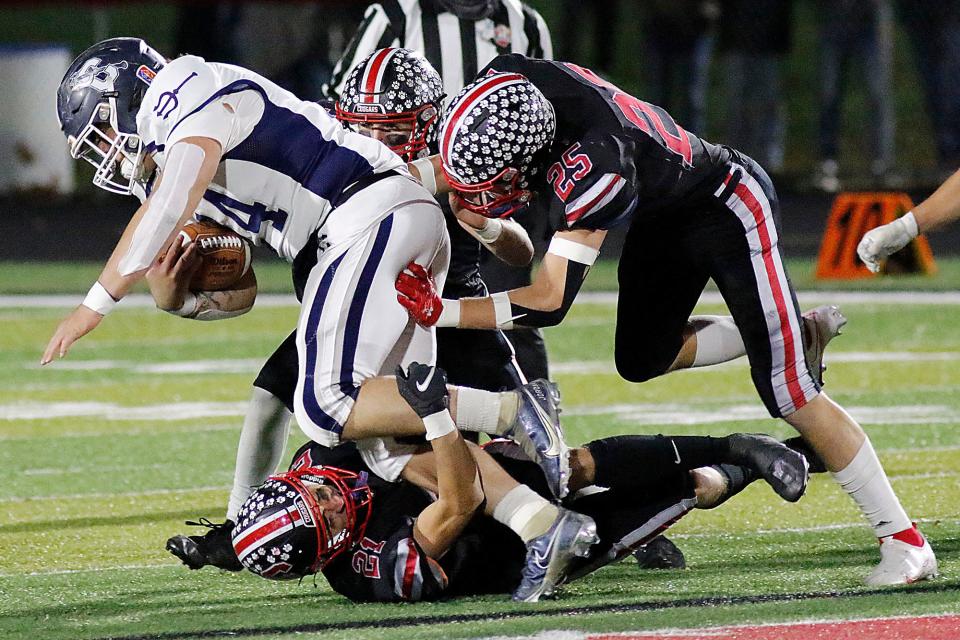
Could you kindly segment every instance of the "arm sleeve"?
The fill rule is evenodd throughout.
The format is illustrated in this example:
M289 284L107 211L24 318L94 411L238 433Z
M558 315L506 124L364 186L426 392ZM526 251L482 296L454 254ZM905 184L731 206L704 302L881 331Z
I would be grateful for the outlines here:
M337 100L342 92L344 84L349 73L357 63L378 49L384 46L401 46L403 34L393 34L391 23L383 7L379 4L372 4L366 11L362 21L343 54L335 66L329 83L324 85L323 92L326 97L332 100ZM395 36L388 44L383 41L391 35Z

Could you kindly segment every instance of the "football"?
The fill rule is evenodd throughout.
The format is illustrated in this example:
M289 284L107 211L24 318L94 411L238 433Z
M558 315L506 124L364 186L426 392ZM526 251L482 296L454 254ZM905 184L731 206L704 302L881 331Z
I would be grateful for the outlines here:
M201 221L188 224L180 231L181 242L185 245L193 242L197 243L202 263L191 279L189 286L190 291L217 291L230 289L250 270L251 258L251 247L240 235L225 227L209 221Z

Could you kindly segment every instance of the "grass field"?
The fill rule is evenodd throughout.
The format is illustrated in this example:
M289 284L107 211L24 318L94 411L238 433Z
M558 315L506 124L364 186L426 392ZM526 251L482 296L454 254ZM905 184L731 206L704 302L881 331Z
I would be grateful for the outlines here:
M261 308L238 320L193 324L152 310L123 307L74 348L68 358L42 370L37 364L42 347L65 309L0 307L0 620L0 638L56 639L239 636L246 637L418 638L470 638L563 629L618 631L797 620L960 613L960 307L947 304L917 305L870 303L845 307L851 325L829 352L828 390L865 424L908 511L919 520L938 552L943 578L909 588L872 592L859 583L878 558L876 542L851 503L826 476L814 477L805 499L792 506L757 484L719 510L693 513L672 530L687 555L689 570L641 572L630 561L610 567L566 588L558 599L524 607L495 596L420 605L352 605L330 591L323 582L271 583L246 574L187 571L163 551L164 540L197 516L222 517L249 383L260 364L295 323L295 307ZM676 374L638 386L621 381L612 368L613 305L578 303L562 326L546 333L555 376L564 394L564 422L571 443L620 433L722 434L740 429L788 436L785 426L764 417L743 363ZM830 300L828 292L801 296L804 307ZM301 433L295 429L289 445L299 445Z

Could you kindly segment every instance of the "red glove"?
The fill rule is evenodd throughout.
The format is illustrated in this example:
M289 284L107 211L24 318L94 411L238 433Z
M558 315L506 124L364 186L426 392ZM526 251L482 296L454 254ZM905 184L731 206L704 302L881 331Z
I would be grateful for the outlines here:
M438 320L443 308L441 297L437 290L431 273L415 262L411 262L397 277L395 284L398 302L407 309L410 316L420 325L426 327L433 326Z

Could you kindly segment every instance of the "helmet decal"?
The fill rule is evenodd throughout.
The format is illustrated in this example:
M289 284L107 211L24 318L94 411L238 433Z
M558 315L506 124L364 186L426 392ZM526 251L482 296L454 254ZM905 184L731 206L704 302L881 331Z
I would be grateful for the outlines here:
M372 498L366 475L329 467L307 467L271 477L253 493L241 507L232 536L233 549L241 563L249 570L268 579L294 579L317 572L341 553L351 548L364 534L369 517ZM340 518L334 531L318 497L318 490L326 491L325 497L341 507L333 513Z
M473 184L492 179L510 166L520 171L523 182L534 154L551 142L555 127L553 108L540 91L522 75L511 73L497 73L483 78L468 86L455 98L441 127L441 153L445 169L459 182Z
M68 79L69 90L74 91L87 87L91 87L100 91L113 91L115 82L120 71L129 67L127 60L116 63L101 64L101 58L91 58L75 73Z

